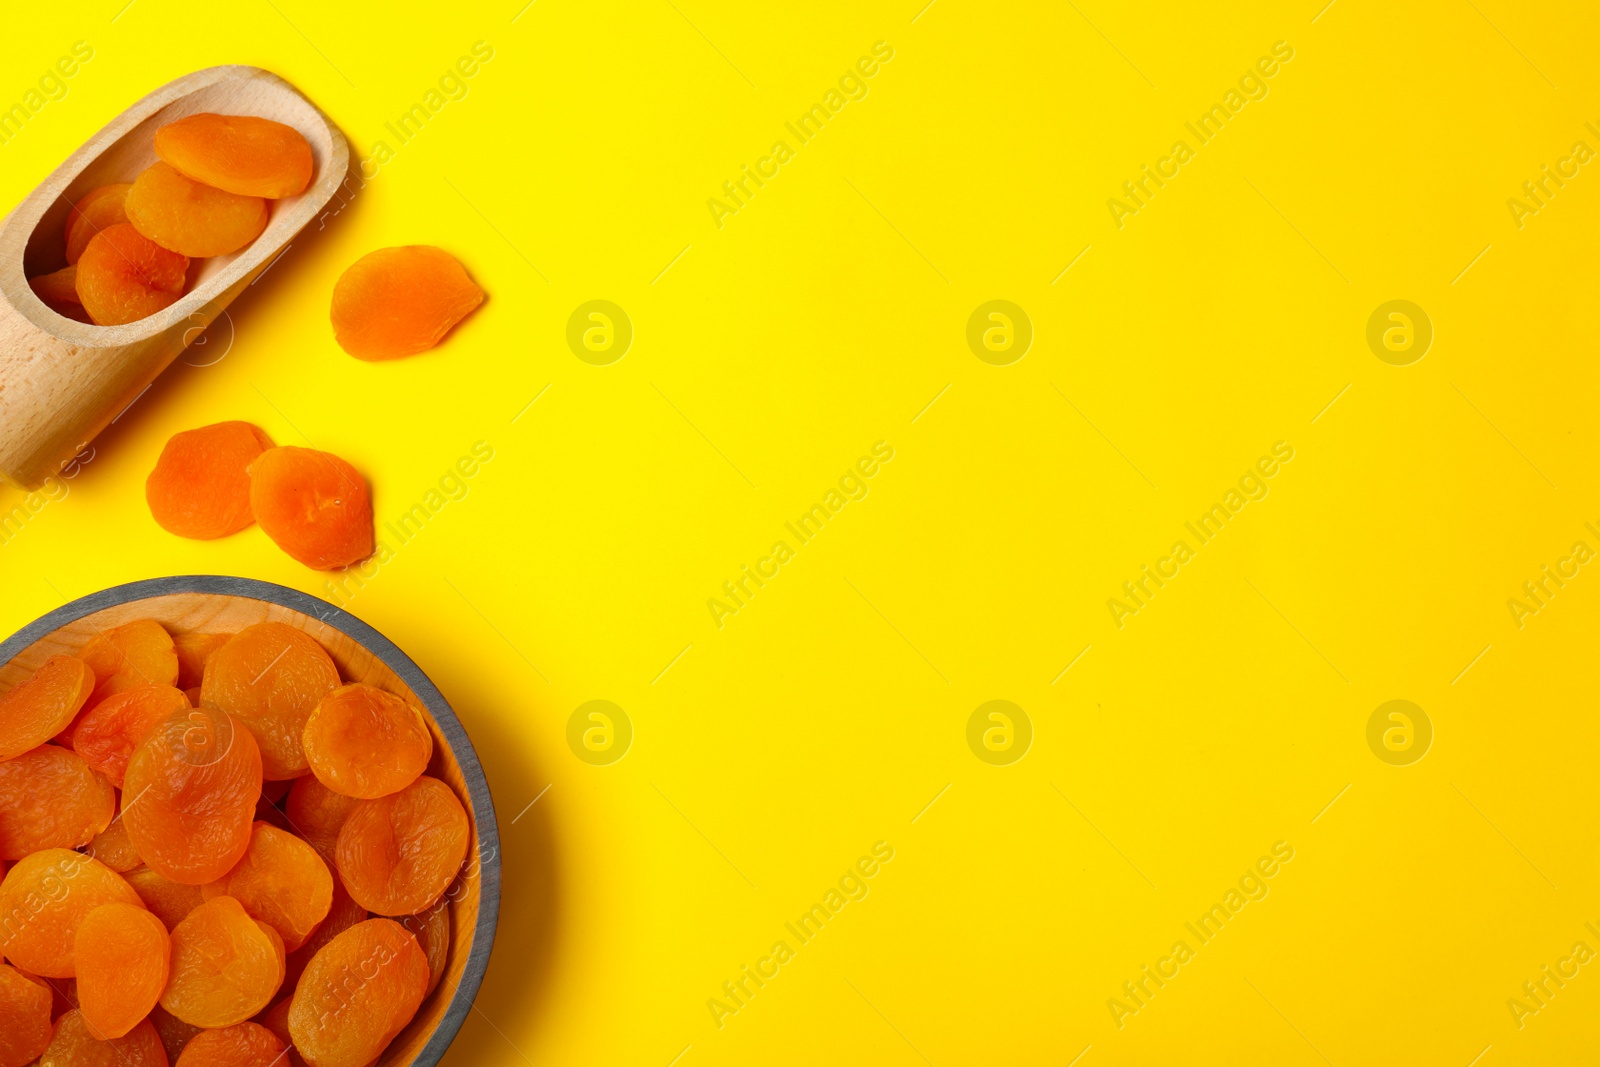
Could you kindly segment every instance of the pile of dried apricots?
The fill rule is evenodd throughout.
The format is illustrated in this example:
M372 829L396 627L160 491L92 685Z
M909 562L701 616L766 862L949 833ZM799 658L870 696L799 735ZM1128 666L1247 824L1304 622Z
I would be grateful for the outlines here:
M467 812L449 785L428 773L433 737L421 712L398 696L361 683L344 684L328 651L302 629L278 622L261 622L233 634L169 633L158 621L142 619L102 632L75 657L56 654L0 701L0 1067L273 1067L365 1067L379 1056L440 982L449 948L448 892L464 866L470 834Z

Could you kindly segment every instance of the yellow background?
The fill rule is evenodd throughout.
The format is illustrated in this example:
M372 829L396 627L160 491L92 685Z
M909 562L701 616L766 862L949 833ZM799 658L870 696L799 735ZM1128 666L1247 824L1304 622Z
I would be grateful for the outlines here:
M169 434L227 418L343 455L370 478L380 525L410 510L480 440L495 457L345 604L407 650L452 701L482 756L501 822L506 881L496 953L477 1004L448 1064L1065 1063L1498 1064L1576 1063L1600 1052L1600 966L1588 965L1519 1029L1506 1003L1600 924L1594 693L1600 578L1589 565L1520 630L1505 603L1600 522L1594 326L1600 176L1591 163L1519 230L1505 202L1600 126L1592 5L1471 2L1171 4L922 2L768 6L684 0L328 4L297 0L9 5L0 39L0 102L12 102L79 39L95 49L68 88L0 149L0 200L14 204L92 132L145 92L195 68L245 62L281 73L328 112L364 158L383 139L396 154L325 231L304 236L189 357L95 443L92 461L0 548L0 631L104 586L165 573L247 574L329 597L329 586L250 530L214 544L176 540L149 519L142 483ZM332 283L362 253L407 242L439 244L463 260L490 298L436 352L384 366L339 351L326 318ZM1278 440L1296 449L1269 487L1120 630L1105 605ZM720 630L706 605L880 439L895 459ZM1145 1008L1118 1027L1106 1003L1156 960L1278 840L1295 858ZM879 840L895 859L720 1030L706 1006ZM1280 41L1295 58L1120 231L1106 205ZM567 717L591 698L625 708L637 735L620 763L590 767L566 745ZM1424 307L1436 336L1420 363L1388 366L1364 341L1372 309L1399 297ZM636 336L620 363L586 365L564 341L572 309L599 297L625 308ZM1019 363L991 367L964 340L972 309L997 297L1024 307L1036 337ZM1436 735L1420 763L1390 767L1367 748L1367 717L1391 698L1423 707ZM990 767L966 746L967 717L993 698L1023 707L1036 735L1020 763ZM784 131L880 40L895 54L810 145ZM385 131L479 40L495 55L408 145ZM782 137L796 158L719 230L705 202Z

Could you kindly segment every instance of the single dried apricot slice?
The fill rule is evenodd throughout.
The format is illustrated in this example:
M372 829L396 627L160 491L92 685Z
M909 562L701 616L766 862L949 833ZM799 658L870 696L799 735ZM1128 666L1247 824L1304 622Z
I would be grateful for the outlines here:
M121 222L94 235L78 261L77 288L82 304L95 324L105 326L131 323L156 313L176 302L183 293L189 262L188 257L164 248L140 234L132 225Z
M96 685L89 702L93 705L116 693L139 686L172 686L176 682L178 666L172 638L160 623L150 619L142 619L118 626L100 633L86 643L78 657L90 666L96 678Z
M312 1067L363 1067L376 1057L413 1018L424 996L429 979L428 960L413 936L393 920L380 918L365 921L338 935L321 950L306 969L294 993L289 1014L289 1027L294 1045Z
M313 776L306 776L295 780L284 806L285 814L291 828L296 834L313 846L331 867L335 864L335 850L339 832L344 822L360 803L358 799L334 793Z
M313 172L312 152L306 138L292 127L259 117L202 113L189 116L159 129L153 137L157 156L194 180L240 195L279 199L301 193L309 183Z
M94 769L120 788L123 784L128 761L135 747L156 725L177 712L192 707L184 691L168 685L151 685L127 689L107 697L78 718L72 729L73 750Z
M88 700L95 687L95 675L87 663L69 656L57 655L50 658L29 678L0 696L0 760L9 760L42 744L67 728Z
M23 1067L37 1058L50 1043L52 997L48 986L7 965L0 964L0 1067Z
M305 724L318 702L340 684L337 668L322 646L304 631L282 622L263 622L240 631L209 659L202 688L203 703L227 711L249 729L260 746L265 778L274 780L298 777L308 771L302 740Z
M128 222L123 205L132 183L118 183L95 188L84 194L69 211L64 228L66 261L69 265L76 264L92 238L99 232L112 226Z
M313 774L333 792L370 800L405 788L426 769L433 750L432 736L421 712L400 697L368 685L355 683L340 687L324 697L310 715L303 734L304 748Z
M285 1056L289 1067L306 1067L306 1063L293 1044L288 1022L288 1016L292 1003L292 996L280 1000L260 1018L261 1024L278 1037L285 1047Z
M49 978L70 978L74 976L74 936L84 917L99 905L118 902L142 906L139 896L120 875L96 860L66 849L48 849L33 853L15 864L0 883L0 952L11 963L29 973Z
M339 569L366 558L374 548L373 515L367 482L350 464L335 455L306 448L283 446L266 451L251 465L251 507L259 525L282 550L306 566L323 570Z
M0 858L16 861L43 848L78 848L107 829L115 815L116 795L112 785L73 751L53 745L42 745L0 765Z
M71 1010L56 1020L51 1041L39 1060L39 1067L169 1067L169 1061L159 1036L148 1020L141 1021L124 1037L103 1041L96 1038L80 1010Z
M249 848L242 859L225 877L201 888L205 899L226 895L238 900L248 914L278 930L288 953L300 947L327 915L332 903L333 878L326 864L311 846L288 832L259 821L254 824Z
M147 1020L153 1026L166 1052L169 1062L175 1061L186 1046L202 1029L177 1018L158 1004L152 1008Z
M205 633L191 631L177 634L173 637L175 652L178 658L179 669L176 687L186 690L201 686L205 666L211 654L227 643L233 635L222 633ZM248 481L246 472L245 491L247 508ZM168 448L173 444L169 441Z
M243 196L195 181L166 163L157 162L140 174L126 198L125 209L129 223L143 235L166 249L196 258L226 255L247 246L266 228L270 213L266 200L256 196Z
M72 264L60 270L35 276L29 279L29 284L36 296L56 313L80 321L90 321L82 306L76 287L77 265Z
M146 867L139 867L127 873L124 878L137 893L147 908L160 918L169 931L173 928L204 900L201 886L171 881ZM116 825L122 825L126 820L118 819Z
M430 968L430 980L425 995L431 995L443 976L447 964L450 939L450 924L449 903L447 899L442 899L424 911L401 919L402 925L416 937L428 960Z
M102 1041L124 1036L149 1014L166 986L169 974L169 933L160 920L141 905L108 902L89 912L79 925L74 938L74 955L79 1005L92 1034Z
M284 1057L285 1042L269 1028L254 1022L244 1022L224 1028L203 1030L188 1042L177 1062L180 1067L270 1067Z
M146 482L146 502L156 522L171 534L194 539L211 539L227 536L255 522L250 507L250 463L274 444L261 429L244 421L228 421L177 433L168 440Z
M331 318L337 342L347 353L365 360L386 360L415 354L435 347L446 333L481 304L485 295L454 256L432 246L414 245L379 249L359 259L342 274L332 292Z
M107 829L96 835L89 843L86 853L121 874L126 874L140 867L143 863L127 832L125 823L120 817L113 819Z
M171 976L159 1004L183 1021L206 1028L226 1027L242 1022L268 1006L284 978L284 953L281 939L272 928L251 918L236 899L222 895L202 903L171 931Z
M237 719L212 707L179 711L153 728L134 751L125 776L125 792L130 798L122 818L141 857L150 868L170 880L198 885L223 877L238 861L248 847L256 803L262 783L261 755L253 736Z
M352 898L378 915L403 916L422 911L436 902L459 873L468 848L469 821L461 802L442 780L423 775L402 791L378 799L363 801L343 824L336 848L336 866Z
M339 879L334 878L331 905L327 915L314 932L299 948L287 955L286 963L285 988L293 990L306 966L324 946L345 930L371 917L367 910L354 902Z

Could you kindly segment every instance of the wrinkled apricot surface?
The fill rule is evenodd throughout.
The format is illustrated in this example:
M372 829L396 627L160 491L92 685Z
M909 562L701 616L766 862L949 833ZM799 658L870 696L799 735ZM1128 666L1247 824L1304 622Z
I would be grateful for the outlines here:
M299 948L288 954L286 962L285 988L292 990L306 967L321 948L345 930L371 917L367 910L354 902L336 876L333 880L332 901L327 915L314 932Z
M142 906L140 898L122 877L98 861L69 850L56 848L33 853L11 867L0 886L0 955L25 972L49 978L70 978L74 976L73 950L75 934L84 917L99 905L118 902Z
M126 809L122 818L141 857L150 868L170 880L198 885L221 878L239 861L248 846L262 776L260 752L251 733L234 717L210 707L177 711L150 731L132 754L125 778Z
M81 1011L73 1010L64 1014L56 1021L51 1041L39 1061L39 1067L169 1067L169 1062L159 1036L148 1021L141 1021L125 1037L100 1042L94 1035Z
M226 710L250 730L260 746L265 778L277 780L304 775L308 769L302 741L305 724L316 705L341 682L335 665L321 645L304 631L284 623L264 622L245 628L212 655L206 666L201 699L209 706Z
M126 222L105 229L93 236L77 263L77 290L83 306L95 324L105 326L131 323L160 311L177 301L183 293L189 262L188 257L166 249L145 237Z
M0 858L16 861L42 849L77 848L107 829L115 815L116 797L110 782L92 770L80 756L68 749L53 745L42 745L11 760L0 762Z
M124 208L126 196L132 187L131 183L118 183L95 188L84 194L68 212L64 228L66 260L69 265L76 264L92 238L100 231L128 221Z
M289 1013L289 1028L295 1046L313 1067L365 1067L412 1020L424 996L429 979L428 960L414 938L394 921L378 917L358 924L329 941L305 970L296 989Z
M259 117L204 113L192 115L161 128L154 136L154 149L161 159L196 181L241 195L278 199L302 193L312 178L313 162L310 147L304 136L289 126Z
M430 979L425 995L431 995L443 976L447 964L450 939L450 921L448 900L442 899L424 911L401 919L402 925L416 937L428 960L430 968Z
M461 868L468 847L469 825L465 810L449 786L434 777L422 776L401 792L362 802L343 824L336 847L337 869L353 899L378 915L403 916L422 911L436 902L449 886Z
M177 677L177 659L172 638L161 624L144 618L99 633L85 644L78 657L90 666L96 678L96 685L90 699L91 706L116 693L139 686L173 686Z
M206 1028L228 1027L244 1021L268 1006L284 978L284 955L281 939L272 928L251 918L237 900L223 895L203 902L171 931L171 978L159 1001L162 1007L182 1020Z
M334 570L369 557L374 547L373 512L366 480L347 462L333 454L285 445L266 451L251 466L251 507L258 523L273 541L294 559L313 569Z
M335 850L339 832L348 817L360 803L358 799L335 793L314 776L305 776L294 781L284 806L286 817L292 829L318 851L331 866L335 861Z
M201 685L205 666L211 654L228 642L233 635L222 633L204 633L191 631L178 634L173 637L175 653L178 659L179 669L176 687L186 690ZM247 503L247 483L246 479L246 507Z
M266 227L270 213L266 200L256 196L243 196L195 181L164 162L157 162L140 174L126 197L125 210L129 223L143 235L166 249L196 258L230 254L251 243Z
M11 966L0 964L0 1067L23 1067L37 1058L48 1046L51 1036L51 1016L52 998L48 986L32 979Z
M128 835L125 822L120 818L114 818L109 826L90 841L86 853L119 873L124 875L141 866L142 860Z
M80 659L58 655L50 658L29 678L0 696L0 760L9 760L49 740L68 727L94 691L96 680L91 667Z
M263 430L245 421L228 421L177 433L167 441L146 483L146 501L156 522L171 534L194 539L211 539L227 536L254 523L250 505L249 465L264 451L274 446Z
M255 1022L244 1022L227 1028L204 1030L189 1041L176 1063L182 1067L270 1067L284 1057L285 1042L271 1030Z
M223 878L201 888L205 899L226 895L235 898L252 917L273 927L283 939L287 953L300 947L327 915L332 903L333 879L329 869L315 849L292 834L261 821L254 823L250 844L242 860Z
M136 892L147 908L160 918L169 931L173 928L204 900L201 886L176 882L163 877L147 867L139 867L127 873L124 878ZM116 825L122 825L126 820L118 819Z
M166 986L169 972L169 934L160 919L141 906L123 903L107 903L89 912L79 925L74 938L74 959L79 1005L92 1035L102 1040L124 1036L149 1014Z
M136 745L159 723L177 712L192 707L183 691L168 685L151 685L132 688L113 694L92 707L75 722L71 736L73 749L94 769L118 787L122 787L128 761Z
M337 342L349 354L368 361L392 359L416 354L435 347L446 333L481 304L485 294L468 275L461 263L448 253L431 246L415 245L380 249L366 255L347 268L336 283L332 296L331 319Z
M357 683L340 687L323 698L309 717L303 735L304 749L313 774L333 792L370 800L405 788L426 769L433 750L432 736L421 712L400 697L368 685Z

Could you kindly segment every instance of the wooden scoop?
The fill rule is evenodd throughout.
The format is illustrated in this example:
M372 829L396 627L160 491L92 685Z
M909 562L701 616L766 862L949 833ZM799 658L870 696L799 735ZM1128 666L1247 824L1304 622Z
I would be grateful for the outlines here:
M75 152L0 223L0 478L24 489L35 489L59 471L132 402L176 356L320 214L346 178L349 156L347 141L322 112L284 80L260 68L234 65L204 69L169 83L131 106ZM298 196L271 202L271 216L265 232L237 253L198 261L191 269L189 292L163 311L127 325L102 327L73 321L52 311L31 290L27 277L63 267L62 237L67 211L82 195L101 185L131 181L156 160L152 139L156 129L192 114L208 112L265 117L297 129L310 143L315 168L311 184Z

